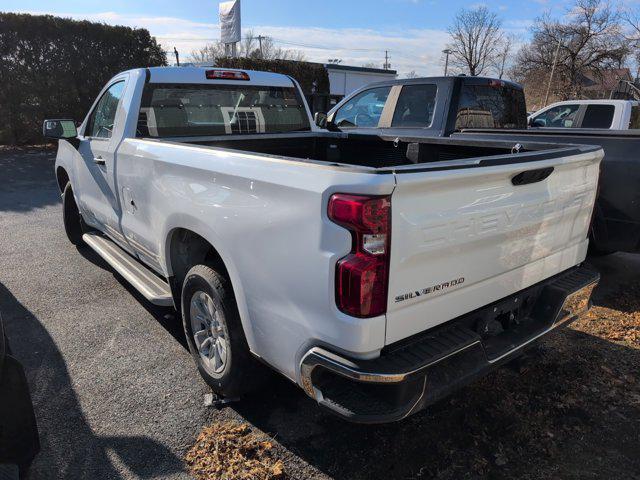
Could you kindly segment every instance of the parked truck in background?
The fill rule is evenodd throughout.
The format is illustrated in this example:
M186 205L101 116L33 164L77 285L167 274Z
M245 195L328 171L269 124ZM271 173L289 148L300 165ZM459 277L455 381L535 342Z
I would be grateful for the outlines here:
M528 116L528 125L535 128L572 128L622 130L640 130L640 102L631 100L612 100L573 100L554 103Z
M407 79L372 84L346 98L326 115L318 114L316 118L318 124L331 130L392 138L399 137L413 137L420 140L441 137L470 140L509 141L523 148L530 148L537 142L560 145L581 144L601 146L605 152L600 179L600 188L590 233L592 251L596 253L640 252L640 167L638 160L640 149L640 135L637 102L616 100L575 102L574 115L569 117L563 113L569 111L565 104L536 112L527 120L524 92L520 85L502 80L478 77L450 76L446 77ZM527 128L529 122L540 124L546 119L545 128ZM613 130L616 125L626 129ZM564 118L564 123L556 118Z
M316 130L297 82L284 75L250 71L165 67L133 70L117 75L106 85L78 130L72 120L46 120L44 136L60 139L54 172L63 197L63 221L68 238L76 245L88 244L152 303L174 307L181 315L188 347L203 378L221 396L237 396L261 382L254 362L258 359L285 375L325 408L354 422L398 421L521 353L527 346L586 311L599 275L583 265L602 152L600 147L532 144L530 148L514 148L514 143L463 138L391 138Z

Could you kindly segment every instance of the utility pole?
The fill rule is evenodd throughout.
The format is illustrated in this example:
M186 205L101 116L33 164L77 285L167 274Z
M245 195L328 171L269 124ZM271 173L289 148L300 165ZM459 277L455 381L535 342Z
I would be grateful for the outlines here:
M266 37L264 37L261 35L258 36L258 37L260 53L261 59L264 59L264 56L262 40Z
M389 70L391 66L389 62L388 50L385 50L385 60L384 67L383 65L384 70Z
M549 96L552 82L560 50L562 44L562 40L561 39L558 41L558 45L555 52L554 57L553 63L549 79L549 81L545 97L543 108L547 106Z
M454 52L450 49L446 49L442 51L446 56L445 63L444 76L447 76L448 72L449 55Z
M176 65L179 66L180 66L179 57L179 52L178 52L176 47L174 45L174 53L176 60Z

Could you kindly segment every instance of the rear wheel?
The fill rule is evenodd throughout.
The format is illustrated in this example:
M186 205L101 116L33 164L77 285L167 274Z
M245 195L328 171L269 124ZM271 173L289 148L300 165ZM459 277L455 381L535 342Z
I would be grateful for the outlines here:
M68 182L65 187L63 193L63 221L65 232L70 242L75 245L79 245L82 244L83 227L83 222L74 197L70 182Z
M183 325L189 349L202 377L217 395L228 397L238 396L254 387L255 360L251 356L241 324L233 292L229 281L208 265L196 265L187 272L183 285L181 298Z

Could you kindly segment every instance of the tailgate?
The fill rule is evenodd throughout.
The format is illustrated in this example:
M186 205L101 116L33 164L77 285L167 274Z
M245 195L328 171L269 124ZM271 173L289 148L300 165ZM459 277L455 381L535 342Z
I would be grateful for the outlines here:
M396 173L397 185L392 196L392 224L390 269L386 340L389 344L425 330L512 294L582 262L586 256L588 231L596 193L602 149L574 154L537 161L439 171L405 171Z

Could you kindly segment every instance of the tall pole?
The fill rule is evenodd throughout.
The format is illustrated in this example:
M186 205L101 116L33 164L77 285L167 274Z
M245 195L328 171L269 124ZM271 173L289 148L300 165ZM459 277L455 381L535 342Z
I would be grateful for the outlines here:
M559 40L558 43L554 56L553 64L552 67L549 79L549 81L546 93L543 107L547 106L549 96L552 82L557 62L559 54L559 51L563 40Z
M389 70L390 68L388 53L388 50L385 50L385 57L384 70Z
M258 38L259 44L260 53L261 59L265 59L264 58L263 46L262 41L264 37L261 35L260 35L256 38Z
M443 50L443 52L446 56L445 63L444 76L447 76L448 72L449 55L453 52L452 51L451 49L447 49Z

